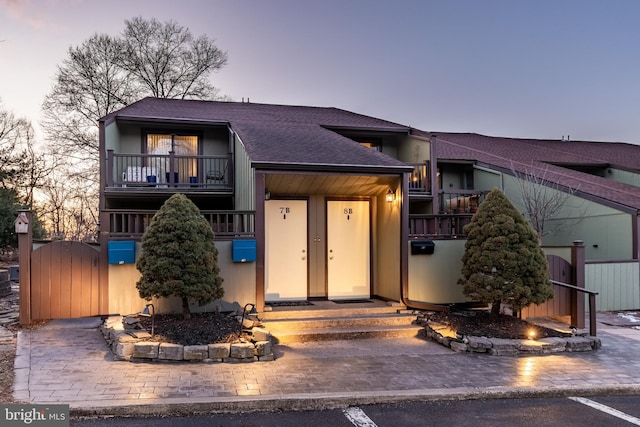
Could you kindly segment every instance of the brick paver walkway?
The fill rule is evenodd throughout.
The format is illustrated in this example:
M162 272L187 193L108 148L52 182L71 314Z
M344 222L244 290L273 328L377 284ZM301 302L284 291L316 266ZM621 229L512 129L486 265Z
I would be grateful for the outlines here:
M355 341L338 343L318 343L275 346L276 360L271 362L237 363L136 363L114 360L100 331L95 329L45 327L19 332L14 396L21 401L36 403L67 403L77 410L101 408L106 412L119 408L140 406L142 413L164 405L224 405L227 409L236 404L252 405L269 409L321 405L354 404L407 398L454 395L460 397L485 393L499 394L540 395L571 390L585 394L591 391L610 392L617 389L640 390L640 330L599 325L598 334L602 341L602 349L591 352L519 357L455 353L435 343L416 339Z

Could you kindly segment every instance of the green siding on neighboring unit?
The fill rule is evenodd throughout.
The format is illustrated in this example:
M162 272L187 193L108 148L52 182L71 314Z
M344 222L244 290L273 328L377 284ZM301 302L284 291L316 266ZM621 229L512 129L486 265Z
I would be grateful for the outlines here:
M235 167L235 177L234 181L235 185L235 205L237 210L255 210L255 172L251 165L251 161L246 151L242 142L239 137L235 134L234 143Z
M555 218L548 221L548 226L544 229L552 233L543 236L543 246L570 246L574 240L581 240L585 242L585 255L587 260L616 260L633 258L633 237L631 231L631 215L611 207L575 196L569 196L560 212ZM511 201L520 211L524 212L521 190L515 177L508 175L504 175L504 191ZM548 188L551 193L560 191Z
M502 181L503 177L501 172L493 171L486 169L474 167L474 190L480 190L489 191L495 188L502 189L503 185Z
M411 255L410 242L406 242L409 246L409 257L408 296L410 300L437 304L446 304L466 302L470 300L462 294L463 287L457 284L461 272L462 264L461 260L464 254L466 240L434 240L435 248L433 255Z
M627 171L611 168L610 167L605 175L605 178L613 180L619 182L635 186L640 188L640 173Z
M398 146L397 158L402 161L408 163L421 163L430 160L430 142L427 140L419 138L408 137L403 143Z
M587 289L599 292L596 298L596 305L597 311L632 310L636 310L640 308L640 264L637 260L633 262L605 263L587 263L585 266L585 286Z

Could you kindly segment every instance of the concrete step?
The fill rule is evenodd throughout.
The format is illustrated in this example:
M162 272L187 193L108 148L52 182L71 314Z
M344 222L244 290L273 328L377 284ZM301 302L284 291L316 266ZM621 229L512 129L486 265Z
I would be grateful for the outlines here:
M356 308L351 307L345 308L317 309L281 309L270 311L264 311L259 314L260 319L269 321L270 320L296 319L307 318L333 317L350 316L372 314L396 314L405 307L393 306L382 306L378 307Z
M336 304L330 301L314 301L313 306L295 307L280 307L261 313L259 317L265 327L272 335L276 343L286 343L341 340L380 338L393 338L416 337L423 327L413 324L417 316L412 310L406 310L402 304L374 300L370 303L364 304Z
M332 316L306 317L263 320L263 324L272 334L283 331L300 330L312 331L330 328L349 328L382 326L410 326L416 319L416 315L412 314L380 313L368 313L364 314L355 314Z
M386 338L409 338L418 336L423 331L423 327L416 325L406 325L402 326L381 326L332 328L311 330L286 331L278 332L272 335L276 344L285 344L320 341L331 341L361 339Z

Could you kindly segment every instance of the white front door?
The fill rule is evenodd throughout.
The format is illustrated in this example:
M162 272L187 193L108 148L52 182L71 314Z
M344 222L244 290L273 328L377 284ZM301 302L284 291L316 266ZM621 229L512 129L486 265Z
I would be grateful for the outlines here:
M370 297L370 213L368 201L327 201L327 261L328 299L361 299Z
M308 263L307 232L307 202L303 200L267 200L265 206L265 301L307 300L307 267Z

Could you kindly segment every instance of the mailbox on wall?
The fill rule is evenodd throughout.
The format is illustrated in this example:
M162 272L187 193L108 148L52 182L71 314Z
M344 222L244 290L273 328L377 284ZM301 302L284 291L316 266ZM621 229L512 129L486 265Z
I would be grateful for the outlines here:
M232 256L233 262L245 263L246 262L256 262L256 240L232 240Z
M435 242L428 240L416 240L411 242L411 255L420 255L424 254L429 255L433 254L435 249Z
M108 241L108 254L109 264L133 264L135 261L135 241Z

